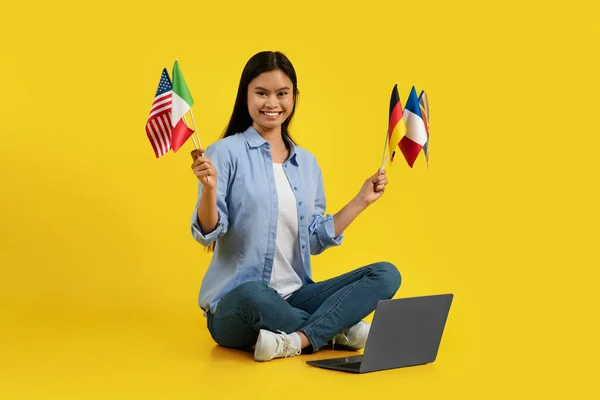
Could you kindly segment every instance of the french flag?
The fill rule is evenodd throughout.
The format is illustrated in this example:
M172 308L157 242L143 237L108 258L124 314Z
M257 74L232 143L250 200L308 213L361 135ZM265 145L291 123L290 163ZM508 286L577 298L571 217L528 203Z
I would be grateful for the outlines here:
M404 119L406 123L406 128L407 132L401 140L399 144L400 149L404 156L409 166L412 168L414 163L423 147L427 142L427 133L422 114L421 113L419 102L415 87L413 85L404 110Z

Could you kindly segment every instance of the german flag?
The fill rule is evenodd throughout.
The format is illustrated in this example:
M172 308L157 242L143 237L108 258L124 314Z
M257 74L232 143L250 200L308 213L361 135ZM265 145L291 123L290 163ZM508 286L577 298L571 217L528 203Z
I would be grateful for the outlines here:
M388 149L390 156L390 161L394 160L396 146L397 148L402 138L406 132L406 125L403 116L403 110L398 91L397 83L392 90L390 101L389 116L388 139Z

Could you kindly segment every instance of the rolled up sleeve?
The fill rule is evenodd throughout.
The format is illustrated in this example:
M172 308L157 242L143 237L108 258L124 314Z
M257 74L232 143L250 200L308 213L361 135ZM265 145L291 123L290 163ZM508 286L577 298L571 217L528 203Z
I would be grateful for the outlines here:
M198 199L191 220L191 231L194 239L204 246L209 246L225 234L228 228L228 209L226 195L228 186L230 162L227 154L224 154L213 147L209 146L205 153L206 157L210 159L217 172L218 177L217 182L217 202L218 222L216 227L213 231L206 233L202 232L198 219L198 210L202 196L202 184L198 181Z
M218 212L219 216L219 221L216 227L212 232L205 234L202 233L197 216L198 208L196 206L192 220L191 229L193 238L204 246L209 246L224 234L227 230L223 222L223 218L221 212Z

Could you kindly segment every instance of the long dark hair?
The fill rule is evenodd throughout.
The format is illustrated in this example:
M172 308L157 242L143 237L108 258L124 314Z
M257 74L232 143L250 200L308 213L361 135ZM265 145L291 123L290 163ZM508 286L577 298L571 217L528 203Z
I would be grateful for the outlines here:
M299 92L297 85L297 78L295 70L291 62L283 53L276 51L264 51L256 54L250 58L246 64L242 73L240 81L233 111L229 122L221 137L224 138L244 131L251 126L253 121L248 110L248 87L251 81L258 76L263 73L275 70L280 70L288 76L294 86L292 90L294 105L289 117L281 124L282 136L287 147L289 141L295 143L291 137L289 131L289 127L292 121L296 108Z

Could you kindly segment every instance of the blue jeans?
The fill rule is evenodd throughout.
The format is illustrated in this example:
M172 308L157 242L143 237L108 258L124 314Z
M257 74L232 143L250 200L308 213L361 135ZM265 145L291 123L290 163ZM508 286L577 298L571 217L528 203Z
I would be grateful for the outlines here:
M242 349L255 345L260 329L290 333L298 331L304 333L309 340L313 351L322 347L341 331L352 326L374 311L378 301L392 298L400 286L401 278L399 271L393 264L385 262L377 262L325 281L305 285L291 295L288 299L284 299L271 287L265 282L247 282L236 287L221 298L214 314L208 312L208 328L214 340L223 347Z

